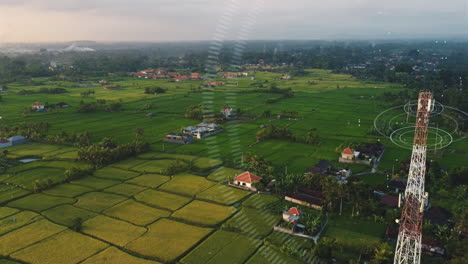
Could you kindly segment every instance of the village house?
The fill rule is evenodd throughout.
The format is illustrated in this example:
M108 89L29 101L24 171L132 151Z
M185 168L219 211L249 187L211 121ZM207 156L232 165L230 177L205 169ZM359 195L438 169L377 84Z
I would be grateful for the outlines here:
M226 107L222 109L221 112L223 116L227 119L228 119L232 116L233 112L233 109L229 107Z
M37 111L38 112L44 111L45 110L45 106L39 102L34 102L32 105L32 109Z
M170 143L183 144L189 144L193 142L193 136L189 134L182 134L170 133L168 134L167 134L163 141L166 142Z
M283 219L285 222L297 224L302 213L297 207L293 207L288 210L283 212Z
M260 177L248 171L241 174L234 178L233 183L234 185L239 186L243 188L249 189L253 191L254 191L258 190L252 185L256 182L260 182L263 178Z
M320 160L315 166L309 167L306 173L320 174L323 175L329 175L331 171L332 167L330 163L326 160Z
M64 102L59 102L61 103L58 103L54 106L57 108L68 108L71 106L69 105L68 104Z
M191 75L191 79L194 80L200 80L201 79L201 75L198 73L192 73Z
M344 149L341 153L341 155L339 158L339 162L344 163L351 163L371 165L375 162L379 162L384 152L384 145L379 142L376 143L366 143L361 145L355 150L348 148Z
M285 198L285 200L293 203L312 208L320 210L322 209L322 193L320 192L307 189L303 188L299 188L297 192L291 193L293 192L286 193Z
M11 137L8 139L11 143L12 146L19 145L23 144L28 143L28 139L25 137L20 135L16 135L16 136Z
M202 139L213 135L222 131L224 130L217 124L211 123L203 123L205 122L198 124L196 127L192 126L186 127L183 131L183 133L191 135L197 139Z
M99 83L102 84L106 84L109 82L106 80L100 80Z
M10 140L2 138L1 140L0 138L0 148L4 148L12 146L12 144Z
M235 74L227 72L224 72L220 73L221 76L227 79L237 78L237 74Z
M120 88L116 85L108 85L103 88L106 90L116 90Z
M284 80L290 80L291 78L292 77L288 74L285 75L281 78Z
M168 72L164 69L159 68L154 71L159 75L165 74Z
M353 150L351 148L347 148L342 151L341 156L340 162L349 161L354 161L357 157L359 154L360 153Z

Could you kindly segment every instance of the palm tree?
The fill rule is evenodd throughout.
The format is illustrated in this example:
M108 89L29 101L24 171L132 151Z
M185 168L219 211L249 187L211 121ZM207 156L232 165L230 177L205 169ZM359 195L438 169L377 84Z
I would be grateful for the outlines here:
M342 213L343 203L343 198L345 198L347 196L348 192L347 186L344 184L339 184L337 190L336 188L336 193L339 198L340 198L340 210L339 214L341 217Z
M135 131L135 137L137 141L143 138L144 134L144 130L141 128L137 128Z

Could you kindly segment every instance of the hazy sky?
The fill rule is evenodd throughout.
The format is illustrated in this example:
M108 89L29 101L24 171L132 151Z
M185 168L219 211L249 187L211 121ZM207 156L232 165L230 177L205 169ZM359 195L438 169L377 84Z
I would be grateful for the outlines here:
M87 40L108 41L161 41L184 40L210 40L221 27L224 31L223 37L229 39L237 39L242 28L254 23L252 30L246 30L248 39L330 39L431 37L468 35L468 0L237 0L0 0L0 42L37 42ZM220 22L222 17L231 14L233 19ZM256 5L259 12L255 13Z

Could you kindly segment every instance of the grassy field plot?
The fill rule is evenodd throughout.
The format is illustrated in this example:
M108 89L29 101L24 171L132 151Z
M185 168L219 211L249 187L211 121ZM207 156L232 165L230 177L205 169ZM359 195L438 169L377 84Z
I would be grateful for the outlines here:
M178 176L177 174L171 181L165 184L160 187L161 189L186 195L190 195L193 196L207 189L216 184L201 177L197 176L185 175Z
M179 222L166 219L162 219L147 227L150 229L145 235L138 239L129 243L126 247L128 249L142 255L159 259L164 262L170 262L175 260L198 243L202 239L210 233L213 230L209 228L203 228L185 224Z
M6 179L3 182L17 185L29 190L33 190L33 184L37 181L43 181L49 180L53 183L59 183L65 181L66 179L64 175L65 170L63 169L51 167L41 167L32 169L19 172L13 175L12 174Z
M51 236L56 234L66 229L66 227L54 224L45 219L33 223L16 230L15 230L0 237L0 255L6 256L23 248L27 247L44 239Z
M193 159L192 165L202 170L206 170L222 165L222 161L215 159L208 158L204 157L201 157L194 160Z
M223 185L218 184L210 188L197 195L197 198L208 200L228 205L231 205L239 201L245 197L250 194L250 192L230 187Z
M69 183L65 184L62 184L47 190L43 191L43 193L56 196L70 197L71 198L81 195L85 193L93 191L94 189L88 187L72 184L67 184Z
M305 263L305 261L301 261L295 258L289 256L278 251L267 246L264 246L258 250L246 263L247 264L263 264L280 263L297 264L301 264Z
M40 242L17 252L11 255L12 259L16 259L30 263L49 263L72 264L77 263L108 247L108 245L100 241L72 231L67 230L63 232L59 233Z
M12 207L40 212L59 205L66 204L71 204L75 202L75 199L63 197L59 197L42 194L33 194L14 201L7 204Z
M22 264L22 263L7 259L0 258L0 264Z
M150 188L157 188L171 179L170 177L157 174L146 174L141 176L128 181L126 182Z
M170 215L170 212L168 211L156 209L131 200L128 200L104 211L105 214L114 217L139 225L144 226L153 222L163 217L166 217Z
M88 193L77 198L79 200L75 204L76 206L96 212L101 212L106 209L111 207L127 199L126 197L114 194L101 192L91 192L93 193Z
M297 249L302 249L309 250L314 247L314 243L313 240L312 240L305 238L294 236L292 236L289 234L273 231L266 239L267 241L280 248L285 244L286 244Z
M74 181L72 181L72 183L88 187L96 189L103 189L116 185L120 183L119 181L103 179L98 178L94 177L88 177Z
M117 180L126 180L131 179L136 177L140 174L138 173L129 171L121 169L109 167L108 167L98 170L94 173L94 176L102 178L105 178Z
M221 167L219 168L210 174L209 174L207 178L214 181L218 182L222 182L234 177L242 173L242 171L225 167Z
M84 221L97 215L96 213L70 205L62 205L47 210L41 213L46 217L52 221L56 223L70 227L72 226L75 219L80 217Z
M110 193L113 193L125 196L130 197L147 189L147 188L131 184L120 184L108 188L103 191Z
M132 170L144 172L155 173L163 173L171 164L175 160L167 159L162 159L160 160L153 160L142 163L133 167Z
M43 217L33 212L27 211L23 211L8 217L1 220L0 221L0 236L10 231L15 229L43 219Z
M332 215L329 220L329 223L323 235L327 237L332 237L345 243L354 244L368 244L376 242L380 242L384 236L386 227L385 224L380 223L376 223L371 220L362 219L362 218L349 220L351 219L349 217Z
M118 246L123 247L129 242L134 240L142 235L146 232L146 228L136 226L124 221L119 220L105 216L99 215L84 222L82 228L82 232L98 238Z
M124 252L114 247L110 247L81 263L84 264L158 264L159 262L152 261L139 258L135 257Z
M47 144L37 143L29 143L27 144L19 145L8 148L9 152L16 156L20 157L35 156L41 156L47 153L48 153L61 150L64 146Z
M23 196L28 194L31 193L31 192L18 187L4 185L0 185L0 204Z
M4 207L0 207L0 219L10 216L18 212L19 212L19 210L14 208Z
M204 263L208 264L223 263L244 263L256 250L260 245L262 241L255 239L236 233L219 230L204 241L181 260L181 263L186 264L193 264Z
M138 158L145 159L153 160L154 159L171 159L175 160L177 159L187 161L191 161L198 158L198 156L184 155L177 154L173 154L157 152L147 152L149 153L144 153L138 156Z
M280 198L274 195L266 194L254 194L247 199L241 204L245 207L249 207L259 209L265 208L279 201L281 199Z
M73 147L64 147L54 151L48 152L42 155L43 159L76 159L74 158L79 156L77 154L78 150L78 149ZM65 158L68 156L73 156L70 158Z
M186 197L173 194L160 191L152 190L147 190L136 195L135 194L135 199L142 202L158 207L173 211L177 210L191 201L192 199Z
M272 229L275 224L280 220L281 216L272 214L266 211L254 209L252 208L244 207L235 215L222 226L232 228L238 230L243 233L248 234L255 237L262 237L268 234Z
M47 157L55 159L59 159L74 160L78 159L78 152L76 151L67 151L69 152L64 152L56 154L55 154L52 156L48 156L52 154L49 154L49 153L44 157Z
M195 200L173 214L172 217L181 219L187 222L189 222L204 225L216 225L224 221L237 210L233 207L224 206L201 201Z
M132 158L112 164L112 167L115 167L128 170L129 169L133 168L133 167L143 163L147 161L146 160L135 158Z

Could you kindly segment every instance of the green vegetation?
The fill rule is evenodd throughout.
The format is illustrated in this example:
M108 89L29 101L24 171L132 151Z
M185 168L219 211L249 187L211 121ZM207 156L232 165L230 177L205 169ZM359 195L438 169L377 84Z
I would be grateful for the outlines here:
M175 211L177 210L191 201L191 199L186 197L164 192L152 190L147 190L134 196L136 200L156 207L166 209L171 211Z
M135 257L117 249L114 247L109 247L109 248L88 259L81 263L86 264L102 263L109 264L126 264L130 263L135 264L158 264L158 262L143 259Z
M182 263L187 264L208 263L206 264L217 263L244 263L257 249L261 243L259 240L253 239L237 233L228 232L221 230L213 234L185 257L181 261Z
M172 192L181 193L179 194L194 196L199 193L216 184L209 181L202 177L195 176L191 175L175 175L173 179L169 182L161 186L160 189Z
M131 200L128 200L108 209L103 213L109 216L118 218L132 223L138 225L144 226L156 221L161 218L166 217L170 215L169 211L162 210L153 208Z
M102 242L84 235L71 231L64 231L31 246L16 252L11 255L14 259L18 259L25 262L34 263L54 263L73 264L82 261L107 247L108 245ZM54 255L49 253L54 252Z
M21 249L25 247L36 243L40 241L58 233L66 229L65 227L58 225L52 223L44 219L15 230L11 232L0 237L0 254L6 256Z
M212 231L212 229L193 226L166 219L162 219L147 227L150 230L144 235L136 240L129 243L126 248L145 256L159 259L164 262L170 262L175 260L195 245ZM154 250L156 248L159 250Z
M8 206L16 208L35 211L40 212L59 205L66 204L71 204L75 202L75 200L71 198L52 196L44 194L33 194L9 203Z
M93 217L96 216L96 213L83 209L70 205L62 205L47 210L42 212L42 214L52 221L65 226L72 227L77 224L77 218L81 219L79 225L81 222Z
M211 201L228 205L231 205L239 201L251 193L247 191L241 190L218 184L208 189L197 195L197 198Z
M123 247L128 243L140 237L146 232L145 228L136 226L124 221L119 220L105 216L100 215L95 217L88 220L83 223L82 232L93 236L118 246Z
M103 191L110 193L113 193L129 197L146 190L146 188L131 184L120 184L108 188Z
M140 186L152 188L156 188L167 182L171 180L171 178L170 177L157 174L146 174L144 175L131 180L127 181L128 183L135 184Z
M126 197L109 193L101 192L92 192L83 195L77 198L76 206L96 212L101 212L106 209L111 207L127 199Z
M292 80L280 80L284 73L276 68L269 72L256 71L254 80L240 77L238 87L219 86L214 92L211 105L200 104L205 98L198 87L202 87L203 81L173 82L169 80L148 80L110 75L105 78L120 88L114 91L79 87L72 79L36 78L30 82L20 80L8 84L8 93L2 94L2 122L0 133L1 138L19 134L27 136L35 142L8 148L4 156L13 165L0 175L0 204L10 207L0 207L0 256L30 263L137 263L176 262L185 263L301 263L313 253L312 263L323 263L317 256L327 259L334 257L339 263L357 259L362 254L364 260L375 260L375 250L385 253L384 234L388 221L396 218L371 195L373 189L384 190L392 173L405 176L405 161L410 155L410 151L401 149L373 131L373 118L405 95L392 96L406 90L397 84L358 80L346 74L334 74L327 70L291 71ZM325 209L329 214L328 224L317 247L302 239L271 231L280 220L282 211L291 205L278 195L252 193L223 185L227 181L247 170L267 179L277 180L271 189L279 193L296 190L300 186L323 192ZM454 213L453 221L459 224L463 218L462 210L466 200L466 189L457 185L465 182L466 171L453 169L465 166L468 146L465 141L458 141L442 151L428 153L428 159L435 160L448 169L446 174L432 164L427 176L432 205L443 207ZM354 174L365 172L349 179L349 183L340 187L328 178L311 175L303 176L305 170L324 158L336 167L346 167L337 161L342 147L353 142L365 143L379 141L385 145L386 150L375 174L364 173L371 169L363 165L351 165ZM169 144L161 141L169 131L176 132L203 119L203 112L208 108L217 113L226 105L226 91L234 93L238 110L237 120L223 120L224 133L186 145ZM31 112L30 105L34 102L66 102L71 108L50 108L43 112ZM463 255L453 250L460 242L454 238L448 251L460 260ZM20 164L18 159L37 158L33 163ZM91 84L103 78L86 76Z
M235 212L235 208L231 207L223 206L205 202L195 200L173 214L172 217L176 218L181 219L186 222L199 224L200 225L216 225L222 222Z

